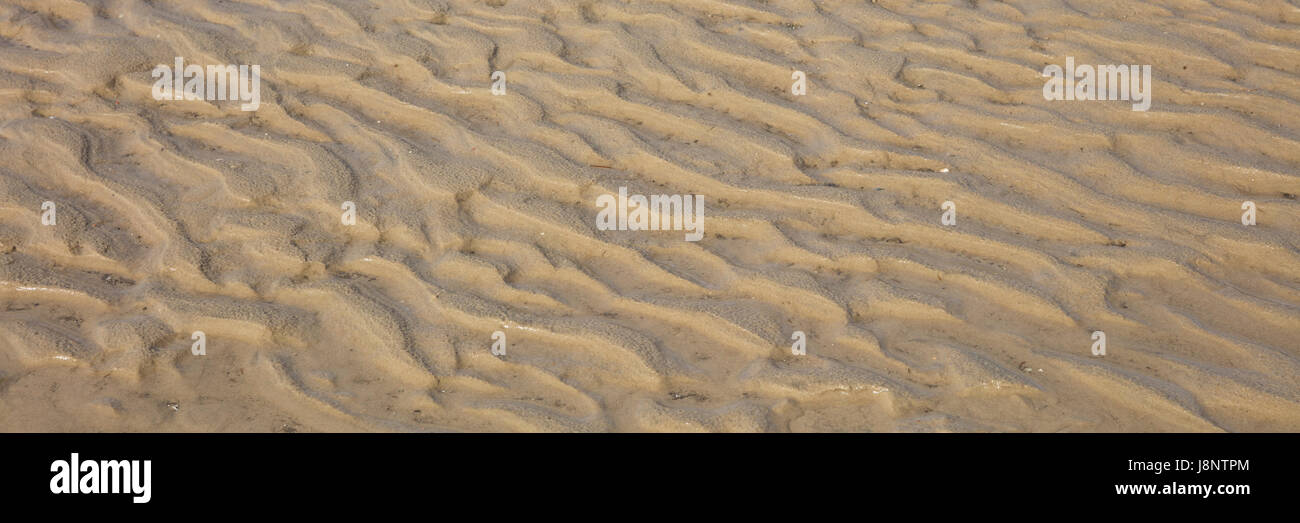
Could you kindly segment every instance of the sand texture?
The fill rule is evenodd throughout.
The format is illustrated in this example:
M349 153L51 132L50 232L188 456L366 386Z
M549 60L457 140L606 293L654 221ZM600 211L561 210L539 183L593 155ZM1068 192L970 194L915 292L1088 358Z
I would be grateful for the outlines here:
M1277 0L579 1L0 0L0 431L1300 431L1300 5ZM1151 109L1134 112L1127 101L1048 101L1041 71L1068 58L1084 64L1149 64L1154 79ZM231 101L155 100L151 70L178 57L195 64L255 64L261 67L261 108L247 112ZM704 239L686 242L681 231L598 230L595 200L622 187L635 194L701 195L705 200ZM506 95L490 93L493 71L506 73ZM1257 225L1241 224L1244 201L1257 205ZM806 72L807 95L791 93L795 70ZM42 225L42 203L56 203L57 224ZM1106 356L1092 354L1094 330L1107 335ZM956 203L956 225L941 224L942 204ZM356 225L340 221L345 201L356 203ZM806 356L791 353L794 332L806 335ZM205 333L206 355L192 354L194 331ZM505 356L490 352L497 330L507 337Z

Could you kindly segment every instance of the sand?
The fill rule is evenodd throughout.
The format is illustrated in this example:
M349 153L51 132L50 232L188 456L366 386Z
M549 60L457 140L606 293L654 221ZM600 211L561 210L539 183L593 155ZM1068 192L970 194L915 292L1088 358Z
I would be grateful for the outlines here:
M137 1L5 0L0 9L0 431L1300 431L1300 73L1300 6L1282 1L609 1ZM261 106L250 112L229 101L155 100L151 70L178 57L195 64L260 65ZM1043 95L1045 65L1076 63L1151 65L1153 102L1145 112L1124 101L1048 101ZM703 239L686 242L681 231L600 230L595 201L624 187L632 194L701 195L705 200ZM795 70L806 73L806 96L791 93ZM493 71L506 73L505 95L492 95ZM56 204L56 224L42 225L42 203ZM1256 225L1241 224L1245 200L1257 207ZM1106 333L1106 354L1093 355L1093 331ZM356 204L355 225L342 224L343 201ZM941 224L944 202L955 203L956 224ZM495 332L505 335L505 355L492 354ZM795 331L803 333L806 355L793 354ZM204 355L194 355L194 331L204 332Z

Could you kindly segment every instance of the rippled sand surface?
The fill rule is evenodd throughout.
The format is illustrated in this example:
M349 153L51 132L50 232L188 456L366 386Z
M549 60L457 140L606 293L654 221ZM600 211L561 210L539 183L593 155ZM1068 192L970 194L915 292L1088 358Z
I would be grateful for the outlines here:
M0 430L22 431L1300 431L1300 42L1300 6L1282 1L579 1L135 1L7 0L0 3ZM179 56L198 64L260 64L261 109L246 113L230 102L154 100L150 70ZM701 194L705 199L704 239L685 242L681 232L598 231L594 200L621 187L638 194ZM1154 104L1144 113L1121 101L1046 101L1041 70L1068 57L1081 64L1151 64ZM795 69L808 74L807 96L790 94ZM1242 201L1258 205L1257 226L1241 225ZM506 96L488 92L495 69L507 74ZM343 201L357 203L357 225L340 223ZM57 203L57 225L40 224L44 201ZM957 205L957 225L939 223L945 200ZM791 355L793 332L807 335L807 356ZM193 331L206 333L206 356L191 355ZM1092 331L1107 335L1107 355L1092 355ZM506 333L507 355L490 353L494 331Z

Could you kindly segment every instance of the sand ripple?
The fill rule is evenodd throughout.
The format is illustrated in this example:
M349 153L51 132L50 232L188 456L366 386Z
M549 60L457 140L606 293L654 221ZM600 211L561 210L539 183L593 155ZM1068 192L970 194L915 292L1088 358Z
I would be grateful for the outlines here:
M554 1L120 2L12 0L0 5L0 422L2 430L251 431L295 430L670 431L1216 431L1300 431L1300 29L1300 8L1282 1L1070 1L580 2ZM253 114L226 103L154 101L149 71L177 56L207 64L261 64L263 106ZM1069 55L1081 63L1153 65L1155 104L1145 113L1124 102L1046 102L1039 71ZM680 232L597 231L595 197L622 187L641 194L703 194L707 210L704 240L685 243ZM1247 199L1259 205L1259 225L1242 227L1240 205ZM808 73L809 95L790 95L791 70ZM58 202L58 226L40 225L40 204ZM808 333L808 356L790 355L791 332ZM958 226L939 225L943 201L958 203ZM507 96L487 92L494 69L508 74ZM1093 330L1108 333L1107 357L1090 355ZM208 356L190 355L191 331L207 334ZM339 223L343 201L357 203L358 225ZM489 353L494 330L508 335L507 356Z

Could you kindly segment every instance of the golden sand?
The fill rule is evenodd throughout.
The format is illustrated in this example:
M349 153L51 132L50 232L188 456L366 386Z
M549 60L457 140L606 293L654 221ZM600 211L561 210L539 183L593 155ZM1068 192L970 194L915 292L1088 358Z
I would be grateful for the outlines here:
M6 0L0 11L0 431L1300 431L1300 16L1296 4L1271 0L869 1L386 1L382 2ZM261 72L260 108L243 112L236 102L155 100L151 70L180 56L194 64L257 64ZM1153 102L1146 112L1125 101L1048 101L1042 70L1069 57L1081 64L1151 65ZM702 195L704 238L686 242L681 231L598 230L596 199L622 187L634 194ZM493 71L505 72L506 95L490 93ZM793 71L806 73L807 95L792 94ZM57 204L57 224L42 225L42 203ZM1244 201L1257 205L1257 224L1241 224ZM1093 355L1093 331L1106 333L1106 355ZM956 225L941 224L943 202L954 202ZM193 332L204 332L206 355L192 354ZM340 221L346 201L355 202L356 225ZM806 356L791 353L796 330L806 337ZM505 355L493 354L494 332L504 333Z

